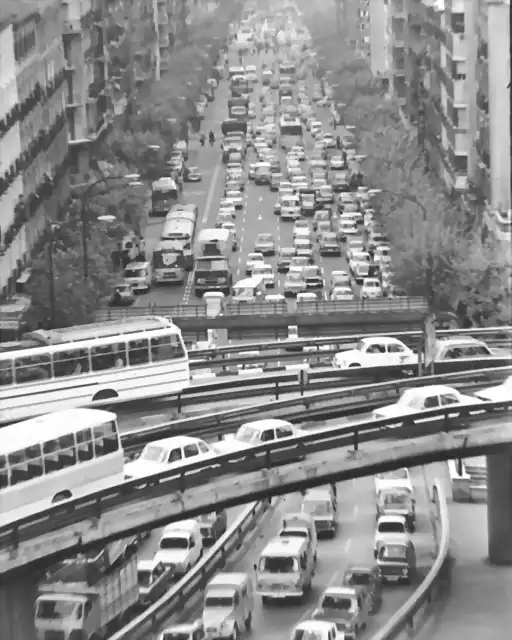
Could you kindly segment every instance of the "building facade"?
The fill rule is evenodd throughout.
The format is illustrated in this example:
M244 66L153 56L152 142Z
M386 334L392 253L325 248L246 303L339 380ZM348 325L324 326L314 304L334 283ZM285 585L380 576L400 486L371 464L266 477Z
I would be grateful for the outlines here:
M11 213L3 209L2 214L3 229L1 243L0 272L0 292L10 290L30 253L49 221L55 218L68 196L68 142L67 123L64 111L64 58L59 20L60 0L27 0L21 4L8 0L0 4L0 23L11 30L16 84L16 103L4 118L4 134L0 141L2 164L7 156L9 165L3 175L4 185L8 184L10 193L15 191L17 200ZM15 141L7 153L7 137ZM14 195L9 195L7 201L11 207ZM2 48L2 56L11 56ZM11 88L11 100L15 94ZM4 45L10 36L5 36Z

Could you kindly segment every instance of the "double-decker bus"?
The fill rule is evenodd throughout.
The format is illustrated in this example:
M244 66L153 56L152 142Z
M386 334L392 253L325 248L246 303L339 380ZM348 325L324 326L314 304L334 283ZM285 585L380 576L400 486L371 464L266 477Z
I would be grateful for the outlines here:
M188 356L180 330L170 319L154 316L135 316L112 321L58 329L35 331L26 335L19 349L0 352L0 423L8 423L51 412L81 407L106 405L179 393L190 384Z
M3 427L0 431L0 527L51 507L54 503L78 497L122 483L124 479L124 455L120 440L116 414L107 411L91 409L74 409L48 414Z
M174 180L169 177L162 177L152 183L151 192L151 214L155 216L163 216L167 214L172 206L177 202L179 195L179 190Z

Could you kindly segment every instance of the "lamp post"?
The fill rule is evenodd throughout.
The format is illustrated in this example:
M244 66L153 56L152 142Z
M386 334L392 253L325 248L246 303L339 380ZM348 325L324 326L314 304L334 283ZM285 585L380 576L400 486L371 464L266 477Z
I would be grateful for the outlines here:
M53 257L55 241L55 232L60 228L60 224L49 222L48 224L49 232L48 255L49 277L49 287L50 309L50 323L52 329L55 325L56 311L55 275Z
M90 192L99 184L105 184L111 181L118 180L137 180L140 178L139 174L130 174L122 176L105 176L89 184L83 192L80 199L81 204L80 209L81 231L83 255L83 271L84 279L88 279L89 271L87 224L86 216L88 199Z

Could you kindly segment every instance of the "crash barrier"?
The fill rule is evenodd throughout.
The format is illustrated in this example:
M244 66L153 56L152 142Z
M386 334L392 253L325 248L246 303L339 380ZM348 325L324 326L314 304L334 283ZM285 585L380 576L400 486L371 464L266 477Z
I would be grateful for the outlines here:
M433 500L437 510L438 536L438 548L436 558L430 571L417 589L398 611L394 614L382 628L372 636L371 640L394 640L400 638L409 638L419 631L421 625L427 616L431 614L433 608L444 588L444 584L451 567L449 550L450 542L450 529L449 516L445 493L441 482L436 478L433 488Z
M199 435L211 438L219 437L239 427L243 422L268 418L281 418L296 423L351 415L371 410L375 406L395 401L405 388L420 387L435 384L450 384L466 392L494 384L511 374L512 366L496 369L486 369L418 378L397 379L386 382L345 387L271 402L267 401L226 410L189 417L135 430L122 434L123 447L128 451L141 446L151 441L177 435ZM201 390L201 394L195 396L193 404L197 404L202 400L210 402L219 400L225 403L235 397L225 388L210 384L195 388Z
M324 484L330 481L340 481L402 466L405 461L414 465L461 455L476 455L512 442L512 425L495 416L495 411L510 409L511 400L504 402L483 402L462 406L423 411L400 417L373 420L317 431L196 462L146 477L128 481L85 496L57 504L46 510L0 527L0 567L6 572L43 558L49 561L57 555L81 551L92 545L109 541L171 522L254 500L262 499ZM374 441L386 438L385 449L372 450L369 446L361 459L357 455L347 457L341 465L340 451L334 458L311 458L312 454L350 447L357 451L361 443ZM420 446L416 440L395 457L388 439L408 439L423 437Z
M210 348L191 350L189 354L191 361L209 358L216 358L230 354L240 354L245 352L288 351L306 349L311 349L312 353L325 350L326 354L329 348L334 354L338 352L340 346L353 346L362 339L384 335L380 333L374 334L360 333L359 334L337 335L322 337L290 339L242 344L238 343L226 346L215 346ZM471 337L483 340L491 346L495 347L511 345L512 337L512 327L496 327L440 330L436 331L436 338L447 338L451 336ZM422 331L400 331L398 332L385 332L385 336L399 339L411 347L419 347L422 343L424 335Z
M413 311L426 314L428 310L427 300L420 297L400 297L398 298L364 299L355 301L322 301L310 303L304 303L298 312L312 312L316 314L343 313L349 314ZM114 320L146 314L175 318L208 318L206 304L184 304L169 306L159 306L151 304L146 307L133 307L100 309L96 314L96 322ZM223 307L221 316L262 316L286 314L288 309L286 302L245 303L226 303Z
M162 624L174 615L183 613L185 609L204 588L213 575L224 567L227 558L241 547L245 538L249 532L257 526L262 516L268 507L268 501L250 504L225 534L217 541L208 554L203 557L196 566L189 571L175 586L165 593L161 598L119 631L109 638L109 640L138 640L146 637L146 634L154 633Z

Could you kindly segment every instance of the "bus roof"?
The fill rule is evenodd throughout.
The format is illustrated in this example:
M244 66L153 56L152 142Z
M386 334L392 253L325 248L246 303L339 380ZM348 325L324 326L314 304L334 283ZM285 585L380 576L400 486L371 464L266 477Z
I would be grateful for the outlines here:
M168 189L173 190L177 189L175 181L169 177L161 177L152 183L152 190L166 190Z
M199 242L222 241L228 241L230 237L231 233L228 229L220 228L216 228L214 229L203 229L200 233L198 238Z
M80 408L51 413L0 428L0 454L7 454L31 446L40 442L48 441L76 431L113 421L117 419L116 414L104 410Z
M47 330L39 330L26 334L24 338L34 340L38 342L38 346L56 344L61 344L127 334L148 331L152 331L174 326L171 320L158 316L142 316L120 318L115 320L76 326Z
M236 288L251 288L260 285L263 279L262 276L253 276L239 281L233 286Z

